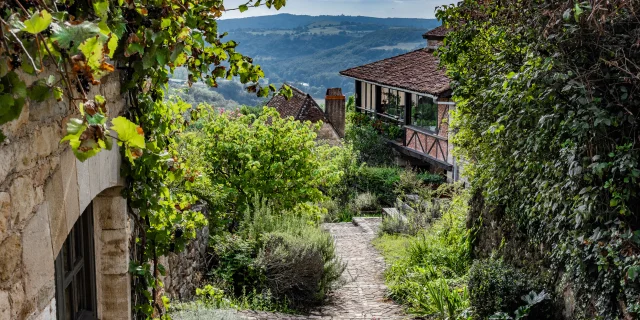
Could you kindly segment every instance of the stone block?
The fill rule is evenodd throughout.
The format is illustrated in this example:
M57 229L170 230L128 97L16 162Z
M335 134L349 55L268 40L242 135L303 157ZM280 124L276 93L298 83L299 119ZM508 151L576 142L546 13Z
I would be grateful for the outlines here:
M54 255L52 250L51 233L49 226L48 209L48 205L42 205L34 217L29 222L23 231L22 238L22 247L26 249L22 253L22 258L24 267L26 284L25 289L26 296L30 299L37 298L42 289L52 284L54 280Z
M21 129L25 127L28 123L29 117L29 101L27 100L22 109L21 113L18 118L11 121L1 126L3 132L9 139L13 139L19 136Z
M35 167L37 162L37 154L34 149L33 140L33 136L28 136L18 141L14 141L12 146L14 150L15 157L14 162L15 170L18 172L24 171Z
M30 106L29 111L30 113L28 118L32 121L45 121L55 117L62 117L70 113L69 108L68 102L58 102L53 99L49 99L45 101L38 103L34 103Z
M8 174L12 171L13 167L14 153L14 148L10 145L0 145L0 181L4 181Z
M38 315L33 318L33 320L56 320L56 302L55 298L53 298L48 301L46 305Z
M18 281L11 288L10 294L11 306L11 313L12 319L26 319L29 314L34 310L34 305L31 300L27 299L25 295L24 287L22 281Z
M11 217L11 204L10 197L9 193L5 192L0 192L0 242L4 240L8 233L11 227L10 223Z
M10 319L11 310L10 306L9 297L9 293L5 291L0 291L0 319Z
M129 262L128 245L129 237L126 229L119 229L115 230L102 230L100 238L99 248L100 256L100 272L105 275L112 274L118 274L127 273Z
M53 246L53 252L57 254L65 241L70 230L68 226L65 207L64 205L65 191L63 187L62 174L60 170L56 170L45 186L45 198L49 208L48 207L49 220L51 231L51 239Z
M60 169L62 182L62 186L64 194L64 209L66 216L68 230L72 230L71 229L79 217L81 212L80 209L78 195L79 193L76 168L76 159L70 148L62 154L60 162Z
M55 280L52 278L42 286L38 292L34 300L37 310L43 310L49 306L51 302L51 300L55 298Z
M15 179L14 180L10 187L10 194L12 199L21 199L13 202L12 205L13 214L12 219L14 226L26 220L31 214L36 205L38 205L41 200L42 195L34 185L31 178L23 176Z
M91 176L90 172L89 160L82 162L76 159L76 170L78 186L79 206L80 212L84 211L93 199L90 188L90 182Z
M39 130L35 131L33 141L33 151L40 156L45 156L49 155L56 150L59 146L59 142L61 138L60 126L57 122L52 125L46 126L39 128Z
M125 273L126 274L112 275L103 275L102 279L103 283L98 287L101 288L103 299L98 302L101 306L102 314L100 315L102 320L109 320L113 319L124 320L131 318L131 304L129 292L130 292L130 282L129 275Z
M100 196L94 199L94 210L101 229L106 230L121 229L125 229L127 226L128 215L127 214L126 199L120 196L104 197Z
M12 235L5 239L0 245L0 253L2 253L2 259L0 259L0 283L9 281L15 277L19 276L17 269L21 261L22 245L20 239L18 235Z

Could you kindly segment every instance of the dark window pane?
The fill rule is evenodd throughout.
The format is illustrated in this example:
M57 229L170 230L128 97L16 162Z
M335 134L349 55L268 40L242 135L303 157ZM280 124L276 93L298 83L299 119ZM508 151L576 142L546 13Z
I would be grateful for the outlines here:
M71 310L71 285L64 290L64 300L65 310ZM68 313L65 313L64 318L66 320L72 320L72 316L70 312L66 312Z
M66 275L68 271L69 273L70 267L70 265L69 260L70 260L69 244L68 242L65 242L62 248L62 255L64 275Z

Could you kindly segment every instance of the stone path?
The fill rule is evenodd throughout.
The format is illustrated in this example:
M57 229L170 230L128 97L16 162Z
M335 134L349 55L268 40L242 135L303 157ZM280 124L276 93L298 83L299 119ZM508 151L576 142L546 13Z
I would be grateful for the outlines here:
M354 223L337 223L325 224L325 228L332 234L336 241L337 253L348 266L343 274L344 285L330 294L329 303L305 316L279 314L251 311L244 311L240 313L251 320L292 320L315 319L348 320L384 320L411 319L402 313L402 308L385 297L386 290L383 274L385 267L384 259L372 245L371 240L375 237L381 222L381 218L354 218Z

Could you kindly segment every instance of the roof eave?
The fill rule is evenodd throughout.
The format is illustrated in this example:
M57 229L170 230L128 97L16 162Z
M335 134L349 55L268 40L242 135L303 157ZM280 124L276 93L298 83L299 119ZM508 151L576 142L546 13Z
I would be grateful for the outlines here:
M437 99L440 97L440 93L435 93L431 92L414 90L406 88L396 86L379 82L366 79L360 78L353 76L347 75L342 72L340 72L341 75L345 77L349 78L366 82L377 85L382 86L396 90L399 90L405 92L414 93L419 95L428 96L432 98Z

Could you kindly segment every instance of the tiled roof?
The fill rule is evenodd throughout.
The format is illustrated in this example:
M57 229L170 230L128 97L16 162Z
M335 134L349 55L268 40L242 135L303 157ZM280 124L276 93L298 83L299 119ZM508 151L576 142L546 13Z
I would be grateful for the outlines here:
M322 110L311 96L296 88L290 85L293 95L288 101L283 95L275 95L267 104L267 106L275 108L280 114L282 118L292 117L296 120L304 121L308 120L312 122L322 121L327 122L324 116L324 112Z
M420 49L414 51L368 64L341 71L340 74L346 76L379 84L420 93L428 93L436 96L444 93L450 89L449 80L443 69L439 67L439 59L433 53L433 49Z
M428 39L432 39L436 40L439 39L443 39L446 35L448 33L452 30L450 29L445 27L441 25L441 26L435 28L423 34L423 38Z

